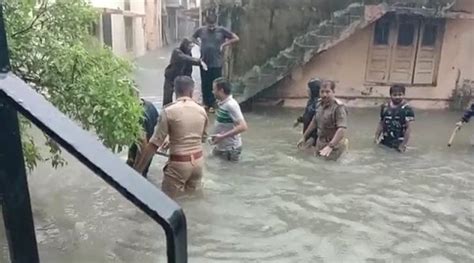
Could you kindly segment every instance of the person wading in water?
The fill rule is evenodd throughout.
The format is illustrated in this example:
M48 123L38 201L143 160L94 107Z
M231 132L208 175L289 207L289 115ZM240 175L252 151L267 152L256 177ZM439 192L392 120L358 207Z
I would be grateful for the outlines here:
M307 88L309 98L303 115L298 118L293 127L299 126L299 123L303 123L303 134L305 133L311 122L316 112L317 106L319 102L321 84L321 80L317 78L309 80L308 84L308 90ZM301 148L308 148L312 146L316 146L317 138L317 129L315 129L308 138L305 138L305 145Z
M470 120L474 115L474 102L473 102L468 110L466 110L460 121L456 124L457 128L458 129L459 129L465 124L469 122ZM471 138L471 144L474 145L474 135L472 135Z
M231 96L231 84L223 78L219 78L214 81L213 88L213 93L218 101L218 106L214 128L211 143L216 146L213 150L213 155L214 155L229 161L239 161L242 150L242 140L240 134L246 131L248 128L247 124L243 115L239 103Z
M212 92L213 81L222 76L222 68L224 64L224 56L223 56L225 48L239 41L239 37L234 33L223 27L217 25L217 15L209 15L206 19L207 25L196 30L193 35L193 41L200 45L201 55L202 60L207 64L208 70L201 69L201 84L203 103L208 111L212 113L214 112L215 102L215 98Z
M390 87L390 101L382 105L380 113L380 121L376 130L375 137L375 143L383 145L397 150L401 152L405 152L411 135L411 123L415 120L415 115L413 110L405 100L405 86L396 84Z
M297 147L300 148L303 146L305 141L316 128L317 130L317 134L318 136L315 150L317 155L329 160L337 160L345 151L347 147L347 140L345 137L347 126L347 111L343 103L335 98L335 84L333 81L325 80L321 83L320 95L321 99L317 106L316 113L308 128L304 134L302 139L298 142Z
M164 106L172 102L173 98L174 86L174 81L177 76L191 76L192 72L192 67L201 65L204 69L207 67L201 59L192 57L191 51L194 44L193 42L186 38L184 38L180 44L179 48L174 49L171 56L169 65L165 68L165 79L163 91L163 106Z
M153 134L156 125L157 125L159 114L157 110L153 104L149 101L145 100L141 97L141 104L143 107L143 119L141 120L141 124L144 132L139 139L139 142L132 144L129 149L128 153L127 164L132 167L137 164L141 157L142 150L144 149ZM152 156L149 161L146 165L142 174L146 179L152 160ZM138 99L139 93L138 89L135 89L136 95Z
M143 174L146 166L157 150L169 148L170 153L168 162L163 169L163 173L162 190L171 197L175 197L185 192L197 190L200 186L203 173L204 158L203 155L202 143L206 140L207 135L206 130L207 130L208 118L204 108L192 99L194 88L194 81L188 76L178 76L175 80L174 86L177 97L176 101L166 106L161 112L158 123L153 134L143 152L139 162L134 167L138 172Z
M465 112L461 119L456 125L458 127L462 127L464 124L469 122L470 120L474 115L474 103L472 103L469 109L465 111Z

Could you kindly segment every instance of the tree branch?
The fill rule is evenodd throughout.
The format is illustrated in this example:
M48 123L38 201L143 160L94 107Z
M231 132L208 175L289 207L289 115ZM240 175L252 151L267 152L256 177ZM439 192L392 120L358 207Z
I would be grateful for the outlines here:
M71 77L71 83L74 83L76 70L76 66L78 61L77 58L77 56L75 56L74 59L74 63L72 68Z
M37 15L30 24L30 25L22 30L19 31L12 34L12 38L25 33L31 30L34 26L38 19L46 13L47 9L47 1L44 1L42 6L39 9L39 11Z

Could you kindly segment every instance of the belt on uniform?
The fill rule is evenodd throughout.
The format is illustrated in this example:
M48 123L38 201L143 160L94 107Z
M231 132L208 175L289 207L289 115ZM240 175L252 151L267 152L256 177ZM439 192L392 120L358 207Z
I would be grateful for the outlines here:
M200 151L198 152L197 152L190 154L183 155L173 154L170 155L169 160L175 162L191 162L202 157L204 152Z

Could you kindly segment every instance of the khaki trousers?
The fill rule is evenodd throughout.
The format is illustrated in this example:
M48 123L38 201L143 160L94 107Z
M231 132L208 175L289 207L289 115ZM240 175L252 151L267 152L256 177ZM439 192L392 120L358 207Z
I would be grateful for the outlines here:
M201 185L201 181L203 173L204 157L199 158L191 161L185 162L180 162L170 161L164 166L163 170L163 174L162 189L167 195L171 197L175 197L181 194L197 190Z

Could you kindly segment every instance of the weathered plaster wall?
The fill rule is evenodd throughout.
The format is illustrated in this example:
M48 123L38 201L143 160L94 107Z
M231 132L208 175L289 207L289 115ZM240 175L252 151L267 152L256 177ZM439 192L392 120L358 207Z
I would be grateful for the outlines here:
M142 17L134 17L133 28L134 26L134 48L132 52L128 52L126 48L124 16L121 14L111 14L112 26L112 44L114 53L120 56L132 58L144 55L146 51L145 38L144 18L145 12L145 1L130 1L130 11L144 16ZM107 8L124 10L124 0L92 0L90 5L100 8Z
M306 83L313 77L318 77L335 80L337 84L337 95L348 99L347 102L349 106L362 107L378 105L385 100L379 98L388 96L388 86L375 86L365 83L365 74L368 51L372 32L372 26L355 34L339 45L316 57L304 66L294 70L291 75L263 94L262 98L285 98L285 106L300 107L304 105L306 100ZM413 106L420 108L444 108L448 106L448 100L451 96L457 80L459 72L461 73L460 79L474 79L474 64L472 60L474 56L474 20L447 20L438 76L437 87L408 87L407 92L407 98L419 98L412 101Z
M147 50L154 50L159 47L163 46L162 39L162 0L146 0L145 5L145 34L146 46Z
M294 38L307 32L309 26L326 19L335 11L343 9L351 3L363 1L367 4L376 4L382 2L402 2L406 4L425 5L432 2L445 4L454 0L439 0L427 2L426 0L202 0L204 11L210 7L218 7L219 23L230 28L241 37L241 42L235 46L229 55L228 64L232 78L237 78L256 65L261 65L280 51L290 46ZM463 1L474 1L474 0L459 0Z
M240 6L229 5L224 3L219 8L219 22L225 26L229 27L240 37L241 41L233 48L231 61L232 75L235 77L244 73L255 65L263 64L265 61L290 45L295 37L305 33L310 25L319 23L322 20L326 19L333 11L345 8L350 2L354 2L357 0L299 0L295 1L285 0L243 0ZM226 1L235 3L239 1Z

